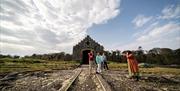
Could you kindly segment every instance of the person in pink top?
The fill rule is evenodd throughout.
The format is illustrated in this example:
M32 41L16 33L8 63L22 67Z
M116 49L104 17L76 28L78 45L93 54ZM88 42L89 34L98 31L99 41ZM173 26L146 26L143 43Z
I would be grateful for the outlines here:
M93 52L91 50L89 54L88 52L89 65L89 74L93 73L92 72L92 69L94 58Z

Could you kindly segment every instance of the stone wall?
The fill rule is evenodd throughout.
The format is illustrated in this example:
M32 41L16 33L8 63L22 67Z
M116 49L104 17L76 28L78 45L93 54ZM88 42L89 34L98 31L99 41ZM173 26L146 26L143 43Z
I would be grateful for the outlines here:
M73 46L73 59L76 60L81 60L82 52L84 50L92 50L94 53L101 52L104 50L104 47L100 45L100 44L96 42L89 36L86 36L88 37L84 37L86 38L84 39L77 44L78 45Z

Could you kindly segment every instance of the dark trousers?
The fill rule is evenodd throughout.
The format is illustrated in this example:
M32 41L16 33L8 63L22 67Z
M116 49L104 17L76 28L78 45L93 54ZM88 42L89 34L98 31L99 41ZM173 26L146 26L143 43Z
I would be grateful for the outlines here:
M104 62L104 69L108 69L107 70L109 69L107 63L108 62Z

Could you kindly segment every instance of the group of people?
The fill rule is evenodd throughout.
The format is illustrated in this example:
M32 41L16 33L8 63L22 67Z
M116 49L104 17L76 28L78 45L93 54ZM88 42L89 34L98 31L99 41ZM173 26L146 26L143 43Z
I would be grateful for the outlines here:
M98 74L102 72L102 70L106 70L110 69L108 68L106 55L103 53L96 53L98 54L94 57L92 50L89 54L88 52L89 60L89 72L91 75L92 71L92 66L93 68L94 64L96 61L97 67L96 73ZM94 62L94 58L95 58L95 62Z
M92 71L92 67L93 67L95 62L96 62L97 66L96 72L97 74L101 73L103 69L108 69L106 70L110 69L108 68L106 55L103 53L97 53L95 57L93 53L91 50L89 54L88 52L89 62L89 72L91 75ZM138 63L134 56L133 55L131 51L128 51L123 55L126 56L127 60L128 67L129 77L130 78L136 79L138 82L139 78L139 72ZM95 58L95 61L94 60Z
M107 60L107 59L104 53L100 54L101 53L97 53L96 57L97 69L96 73L101 73L103 69L107 69L108 71Z

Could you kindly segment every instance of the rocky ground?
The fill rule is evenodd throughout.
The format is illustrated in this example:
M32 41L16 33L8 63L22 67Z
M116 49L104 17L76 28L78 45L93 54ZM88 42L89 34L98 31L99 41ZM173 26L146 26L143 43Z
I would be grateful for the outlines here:
M76 71L74 70L58 70L54 71L38 71L32 72L28 71L24 72L17 72L0 74L0 91L56 91L61 88L63 82L73 76ZM166 74L168 75L147 74L143 74L141 77L140 81L136 81L127 77L128 72L126 68L122 70L114 71L113 70L103 71L102 76L108 83L112 87L113 91L180 91L180 76L178 75ZM89 74L88 66L84 66L86 67L82 67L83 69L79 76L75 81L69 90L70 91L102 91L102 89L97 79L94 74L90 75ZM95 68L93 71L95 72Z
M61 83L65 80L72 76L74 73L74 71L72 70L59 70L57 71L44 71L28 72L19 72L9 73L5 75L1 75L0 84L0 91L55 91L62 87Z
M163 75L147 74L143 74L141 77L140 81L136 81L132 79L130 79L127 77L128 71L126 70L121 70L117 71L106 71L103 73L103 77L111 86L114 91L180 91L180 76L170 75Z
M73 76L76 71L77 70L57 70L55 71L44 71L26 72L17 72L9 73L5 74L5 73L0 75L0 91L58 91L62 86L64 81L68 80L71 76ZM69 90L70 91L102 91L102 89L95 75L95 69L93 69L94 74L89 75L88 65L82 67L82 71L79 76L75 81Z

